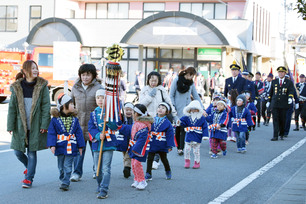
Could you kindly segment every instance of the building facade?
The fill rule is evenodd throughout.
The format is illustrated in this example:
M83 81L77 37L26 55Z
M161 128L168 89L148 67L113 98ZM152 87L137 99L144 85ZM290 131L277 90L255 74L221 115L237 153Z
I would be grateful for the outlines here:
M223 72L226 76L230 76L229 65L234 61L241 63L242 55L247 62L248 70L253 71L269 72L272 66L281 65L282 54L282 40L277 29L274 29L278 16L274 15L273 7L261 0L225 0L221 1L213 0L172 0L168 1L154 0L147 1L129 0L114 1L110 0L46 0L42 1L36 0L21 1L15 0L1 0L0 5L0 13L4 13L0 19L0 49L23 49L24 41L30 45L29 49L35 46L52 46L54 41L79 41L82 45L82 51L90 55L92 62L100 69L104 62L106 48L114 43L120 43L125 51L121 65L131 83L135 82L135 71L141 71L146 75L153 70L157 70L164 76L172 67L177 73L182 67L194 66L207 78L217 71Z

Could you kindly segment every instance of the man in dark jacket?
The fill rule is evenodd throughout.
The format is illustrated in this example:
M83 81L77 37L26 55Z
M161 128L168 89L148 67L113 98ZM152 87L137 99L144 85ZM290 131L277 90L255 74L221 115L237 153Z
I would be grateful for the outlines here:
M283 140L284 134L284 130L286 118L286 114L288 109L292 103L293 101L294 88L293 84L290 80L285 78L285 75L287 71L286 67L281 66L277 68L279 78L272 81L269 97L269 102L271 102L272 113L273 117L273 137L270 141L276 141L278 140L278 136L280 136L281 140ZM267 103L267 107L271 104Z
M241 68L236 64L232 64L230 67L230 68L232 71L232 77L227 78L225 82L224 94L226 98L228 93L228 92L233 89L235 89L239 92L237 93L240 94L244 91L244 88L246 84L246 79L245 79L240 76L239 77L239 72Z

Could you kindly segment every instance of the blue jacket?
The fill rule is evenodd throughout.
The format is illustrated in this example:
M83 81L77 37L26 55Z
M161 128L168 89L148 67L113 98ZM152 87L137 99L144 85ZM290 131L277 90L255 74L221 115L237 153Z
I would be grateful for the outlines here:
M154 123L153 123L151 128L150 147L149 152L168 152L168 149L175 147L174 138L174 134L173 127L171 123L166 117L162 118L160 122L158 124L155 117Z
M193 141L199 143L201 143L202 139L204 136L208 137L208 128L206 120L206 119L203 115L200 119L196 119L193 122L190 116L184 116L180 119L181 123L181 126L186 128L185 129L186 133L185 138L185 142L189 142Z
M241 132L246 132L248 131L247 127L249 126L253 126L254 124L252 120L250 111L246 108L243 108L242 112L240 116L237 115L237 106L235 106L231 109L230 116L231 120L230 120L232 124L232 131Z
M129 125L123 124L120 130L116 132L117 146L117 151L126 152L128 148L129 141L131 136L131 133L132 125Z
M229 120L229 114L226 109L221 112L216 111L211 115L210 115L205 119L212 125L209 125L210 136L211 138L215 138L225 140L227 139L227 127ZM220 125L222 127L218 130L217 128L216 130L216 125Z
M246 106L246 108L250 111L251 115L256 115L257 111L257 109L253 102L248 102ZM252 114L253 111L254 114Z
M297 91L298 91L300 96L299 97L299 101L306 101L306 82L303 83L305 84L299 83L297 83L296 88L297 86Z
M264 86L263 82L259 80L260 81L255 81L257 80L253 81L254 85L257 87L258 93L258 98L261 98L262 94L263 96L264 90Z
M141 129L138 131L136 133L132 141L132 139L131 138L129 146L128 153L130 157L131 158L135 159L141 162L146 162L147 155L150 148L149 139L150 139L149 130L147 127L142 129Z
M102 109L98 106L90 115L90 119L88 123L88 129L89 137L92 142L92 151L100 151L100 146L101 142L100 135L103 130L104 119L100 119ZM115 132L114 130L110 130L107 125L105 128L105 132L106 136L103 143L103 151L114 150L116 150L117 143L116 139Z
M72 123L69 131L67 131L60 117L53 117L51 121L48 129L47 146L50 147L56 147L55 154L55 156L62 155L69 155L76 156L79 151L78 149L83 147L85 146L85 142L80 124L79 125L79 120L75 117L72 118ZM71 145L71 152L69 149L68 140Z
M256 96L256 91L254 83L252 81L246 80L246 85L245 83L244 91L247 90L251 92L251 97L253 101L255 100Z
M224 94L226 98L228 93L228 92L233 89L237 89L239 95L240 94L246 89L244 89L246 85L246 82L247 80L239 76L238 76L234 84L233 82L233 78L231 77L227 78L225 82Z

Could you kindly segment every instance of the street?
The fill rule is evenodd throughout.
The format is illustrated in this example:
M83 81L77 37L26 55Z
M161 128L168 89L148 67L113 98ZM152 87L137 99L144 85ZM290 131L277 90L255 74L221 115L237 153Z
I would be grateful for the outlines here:
M299 180L299 186L292 184L296 176L306 171L306 159L305 155L306 147L306 132L302 130L296 132L292 131L294 122L292 120L290 135L283 141L271 142L273 128L271 121L268 127L262 126L251 132L246 154L236 153L236 144L228 140L227 144L228 152L226 156L221 156L217 159L211 159L209 153L209 141L203 141L201 145L201 169L184 169L184 156L178 156L175 148L168 156L172 172L172 180L166 180L162 163L157 170L152 171L153 180L148 182L146 190L140 191L130 187L133 181L133 177L126 179L123 176L122 152L115 152L113 157L111 181L108 198L104 200L97 199L95 192L97 185L96 180L92 179L92 160L88 146L84 164L84 173L80 182L71 183L69 192L62 192L59 188L57 161L56 157L52 155L50 150L39 151L36 173L32 188L24 190L21 186L24 168L10 149L10 134L6 132L6 121L8 105L8 101L0 105L1 120L0 127L0 189L1 203L130 203L229 203L233 204L244 203L275 203L279 196L279 192L288 193L288 196L284 196L276 203L306 203L306 173L303 178ZM286 184L291 184L293 189L286 189ZM299 193L293 191L300 188ZM147 166L143 163L145 171Z

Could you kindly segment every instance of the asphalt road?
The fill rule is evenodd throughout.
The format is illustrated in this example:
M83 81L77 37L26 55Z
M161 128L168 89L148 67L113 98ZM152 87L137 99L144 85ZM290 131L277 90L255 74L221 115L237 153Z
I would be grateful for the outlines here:
M127 203L208 203L222 198L225 203L237 204L241 203L260 204L265 203L278 192L281 187L290 180L293 176L306 162L306 144L305 131L295 132L291 131L288 138L283 141L271 142L272 132L272 124L258 128L255 132L251 132L250 143L245 154L236 153L236 144L228 141L228 154L217 159L211 159L208 153L209 147L208 141L203 141L201 147L201 168L196 170L192 169L184 169L184 157L176 155L176 149L168 155L169 160L172 171L173 180L166 180L163 165L157 170L153 170L153 179L144 191L140 191L130 187L134 178L125 179L122 173L123 167L122 156L121 152L115 152L112 163L112 172L109 196L106 200L97 200L95 192L97 186L96 182L92 177L92 159L87 148L84 166L84 174L80 182L72 183L68 192L62 192L59 188L57 161L56 157L51 154L50 150L45 150L38 152L38 163L32 189L21 189L24 168L22 164L18 161L13 152L9 150L10 136L6 131L7 104L0 104L0 186L0 203ZM254 171L257 176L253 176Z

